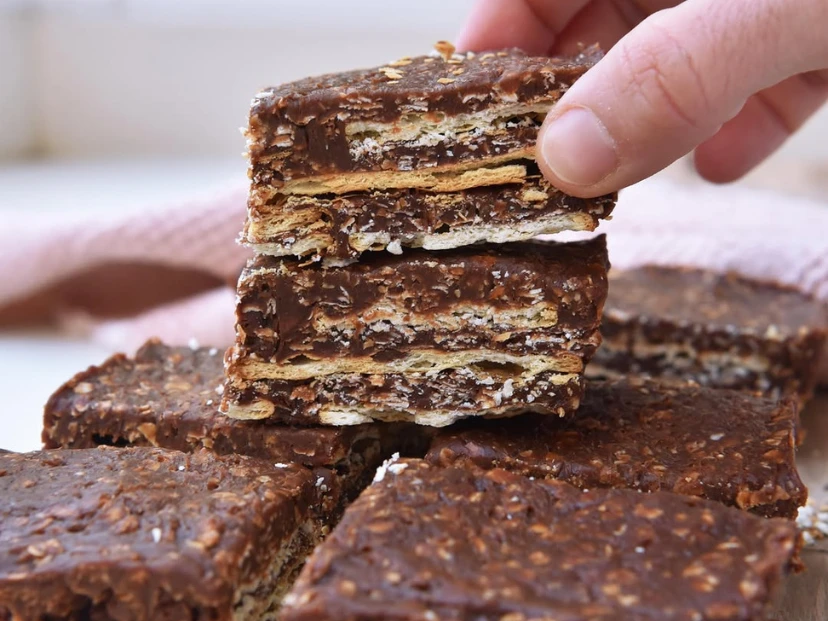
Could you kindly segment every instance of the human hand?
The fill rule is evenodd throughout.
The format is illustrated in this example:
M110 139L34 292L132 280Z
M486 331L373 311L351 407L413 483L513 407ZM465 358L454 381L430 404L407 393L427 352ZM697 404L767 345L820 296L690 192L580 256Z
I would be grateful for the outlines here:
M480 0L458 41L459 50L475 50L517 47L536 55L576 54L580 44L600 43L607 55L566 93L548 116L538 140L538 163L551 182L568 193L589 198L617 190L650 176L694 149L698 173L713 182L735 181L771 154L828 99L828 0L501 0Z

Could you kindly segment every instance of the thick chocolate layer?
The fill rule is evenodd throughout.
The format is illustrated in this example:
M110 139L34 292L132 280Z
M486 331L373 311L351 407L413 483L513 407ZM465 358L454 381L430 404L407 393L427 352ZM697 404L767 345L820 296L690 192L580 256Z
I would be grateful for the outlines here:
M477 416L496 418L534 412L558 416L569 415L577 409L583 389L582 378L576 374L565 375L547 372L527 377L517 376L495 369L470 369L460 368L429 375L418 373L374 375L357 374L324 376L317 379L301 381L270 380L250 382L229 380L222 404L223 411L236 418L267 418L273 421L301 425L319 424L350 425L378 420L414 422L423 425L444 426L462 418Z
M386 620L390 610L397 621L435 619L502 621L538 619L581 620L697 619L701 621L761 621L767 618L769 602L786 573L797 566L799 539L794 523L784 520L766 520L715 503L659 492L644 495L627 490L592 490L587 493L559 481L533 481L498 469L484 473L472 469L440 468L408 459L389 465L382 479L363 494L330 537L314 553L285 601L284 621Z
M248 135L253 186L279 187L289 180L351 172L406 171L479 161L533 147L545 111L601 56L597 49L591 48L575 59L534 58L515 50L493 53L406 58L384 67L309 78L262 91L252 102Z
M278 256L313 256L342 261L358 258L364 250L380 251L395 243L403 247L423 247L434 250L453 248L480 242L518 241L563 230L594 230L600 219L609 217L615 205L616 195L587 199L571 197L553 188L540 177L532 177L526 183L472 189L456 192L430 192L414 190L356 193L339 196L310 197L280 195L265 205L251 204L242 240L258 252Z
M794 463L799 405L792 399L778 401L729 390L716 390L687 384L638 379L629 379L606 382L588 381L582 405L572 417L562 420L528 416L491 424L481 420L439 432L426 459L440 465L472 464L484 468L504 468L526 476L561 479L581 488L628 488L648 492L660 490L710 499L762 515L794 518L808 495Z
M293 464L280 469L267 462L240 456L217 457L206 451L192 454L156 449L97 449L0 455L0 524L0 618L71 620L89 619L114 620L231 619L243 609L253 618L275 619L279 591L285 589L287 577L320 537L310 509L318 492L311 472ZM260 588L269 590L264 599L252 601L246 595Z
M237 312L237 342L228 359L228 373L231 377L261 379L250 367L271 362L280 378L299 379L318 375L325 362L329 372L378 372L367 364L394 373L396 360L403 366L412 355L440 357L453 352L481 352L480 358L505 354L512 363L527 355L567 358L576 373L591 356L599 340L597 330L606 294L607 255L604 236L589 241L564 244L538 241L437 252L418 250L399 255L370 255L360 262L342 267L326 268L263 257L254 258L240 279ZM337 367L363 359L360 369Z
M828 314L823 303L792 289L735 276L690 269L647 267L611 275L611 290L602 326L606 347L596 355L596 368L622 373L632 372L690 379L706 385L757 390L772 394L787 393L811 394L817 380L819 358L828 337Z

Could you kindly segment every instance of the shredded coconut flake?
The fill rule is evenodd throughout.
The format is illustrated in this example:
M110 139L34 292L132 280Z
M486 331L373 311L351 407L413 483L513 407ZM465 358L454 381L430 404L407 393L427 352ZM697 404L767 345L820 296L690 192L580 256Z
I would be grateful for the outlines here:
M403 253L401 244L399 240L394 240L388 243L386 248L389 253L396 255L400 255Z
M802 532L804 541L806 545L812 545L816 542L828 538L828 504L818 508L813 501L809 500L805 506L799 508L796 521L797 525Z
M198 349L199 349L200 345L198 340L194 337L191 337L188 342L188 345L190 349L194 351Z
M281 469L289 468L289 464L281 463L275 463L274 466Z
M393 454L391 458L384 461L382 465L377 470L373 482L376 483L383 481L388 471L392 472L392 474L398 474L404 470L406 466L405 464L398 464L396 468L392 469L393 465L400 459L400 455L398 452ZM402 469L398 467L402 465Z
M160 542L162 535L162 531L160 528L156 527L151 529L151 535L153 540L156 544Z
M218 351L218 349L214 347L212 348L210 348L209 352L208 352L210 356L214 356L217 355Z

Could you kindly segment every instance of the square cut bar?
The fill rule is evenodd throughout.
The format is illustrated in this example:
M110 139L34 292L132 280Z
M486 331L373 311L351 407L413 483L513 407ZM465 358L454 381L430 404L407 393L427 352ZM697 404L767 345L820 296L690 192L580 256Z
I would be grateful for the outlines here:
M808 494L794 463L799 404L793 399L775 400L737 391L709 389L695 385L632 378L605 382L589 380L582 405L570 419L556 420L527 416L493 425L478 421L439 432L426 458L433 465L471 465L485 469L502 468L525 476L563 480L580 488L628 488L646 492L662 490L714 500L762 515L795 518L799 507L805 504Z
M598 329L606 291L607 254L604 237L578 243L528 242L436 252L417 250L401 255L376 254L349 266L326 268L259 256L251 262L239 281L236 344L227 354L227 382L221 409L236 418L267 418L298 423L351 424L373 420L407 420L439 426L467 416L507 416L528 410L563 415L577 407L583 367L601 341Z
M181 619L250 620L275 620L280 601L308 553L319 540L320 527L311 510L317 491L311 471L292 464L280 469L264 461L241 456L216 456L206 451L190 454L153 448L119 449L104 447L94 449L49 451L0 455L0 619L6 620L41 619L75 621L82 619L148 621Z
M635 374L692 380L704 385L764 392L773 395L797 393L804 398L810 397L818 378L818 364L828 336L828 312L821 302L790 288L736 276L692 269L648 266L638 269L610 274L610 292L602 328L604 342L588 371L589 375L606 377Z
M263 254L325 257L328 262L339 263L357 258L363 251L402 247L453 248L480 242L504 243L567 230L594 230L600 219L610 217L617 195L585 200L567 196L544 181L533 159L538 128L550 108L579 76L601 57L597 48L591 48L571 60L530 57L514 49L497 53L453 55L445 48L442 56L403 59L389 66L306 79L264 91L253 101L248 132L252 179L248 217L241 240Z
M129 446L154 446L189 452L204 448L219 454L244 454L274 463L294 463L314 469L328 493L326 500L336 504L353 499L370 480L378 466L395 452L417 451L428 442L421 427L371 424L344 428L322 427L297 428L257 421L236 421L218 412L219 393L224 381L222 357L215 348L173 348L154 340L145 344L132 359L120 354L75 376L53 395L45 408L43 438L46 448L88 448L100 445Z
M591 47L575 58L530 57L517 50L478 54L451 54L449 49L440 56L404 58L388 66L313 77L262 91L253 101L247 131L253 204L264 204L276 194L319 195L399 188L449 192L487 185L523 183L528 173L527 162L533 161L538 130L547 112L576 80L600 59L600 50Z
M485 472L462 468L441 469L413 460L391 464L382 481L369 488L349 510L336 530L312 555L285 601L284 621L409 620L496 621L541 620L641 621L647 619L693 619L699 621L765 621L770 600L786 573L798 568L799 535L793 522L779 519L766 520L716 503L662 492L644 495L628 490L581 490L560 481L535 481L501 470Z

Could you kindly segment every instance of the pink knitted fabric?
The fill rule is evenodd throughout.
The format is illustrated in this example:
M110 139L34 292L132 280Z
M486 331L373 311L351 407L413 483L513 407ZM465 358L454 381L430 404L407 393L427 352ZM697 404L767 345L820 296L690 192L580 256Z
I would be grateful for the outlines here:
M684 185L656 177L623 192L612 221L602 224L599 230L607 233L613 266L627 268L648 263L694 266L718 270L731 270L756 278L777 280L828 301L828 204L735 186ZM206 201L164 207L122 217L88 221L81 215L69 216L57 224L52 216L0 217L0 307L99 264L142 263L164 270L172 267L195 269L229 282L235 278L250 252L235 243L243 222L245 210L245 188L238 188ZM117 349L132 350L149 337L157 335L172 343L183 344L193 340L221 347L228 345L233 336L233 290L228 286L159 307L134 318L100 322L85 308L64 309L64 326ZM561 237L568 239L583 235L568 234Z

